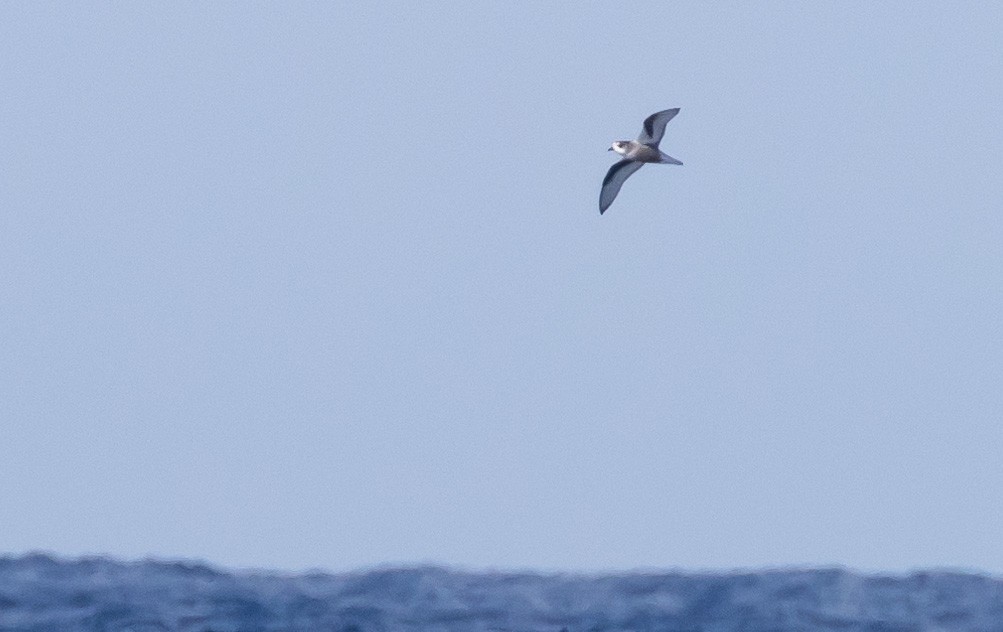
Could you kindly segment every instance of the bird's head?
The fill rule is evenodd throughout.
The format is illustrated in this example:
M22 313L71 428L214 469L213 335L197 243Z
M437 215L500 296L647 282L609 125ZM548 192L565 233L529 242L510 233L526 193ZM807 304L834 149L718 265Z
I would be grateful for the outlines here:
M614 141L610 147L609 147L608 151L614 151L619 154L623 155L628 151L628 147L629 141Z

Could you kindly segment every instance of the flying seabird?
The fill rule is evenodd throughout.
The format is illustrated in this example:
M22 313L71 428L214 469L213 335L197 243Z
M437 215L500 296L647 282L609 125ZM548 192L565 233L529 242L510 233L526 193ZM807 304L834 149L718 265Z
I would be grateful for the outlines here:
M626 179L638 170L646 163L656 163L682 165L682 162L660 151L658 146L664 134L666 124L680 111L679 107L655 113L646 118L643 123L642 131L637 140L614 141L609 149L625 157L610 168L603 181L599 202L600 214L604 213L612 203Z

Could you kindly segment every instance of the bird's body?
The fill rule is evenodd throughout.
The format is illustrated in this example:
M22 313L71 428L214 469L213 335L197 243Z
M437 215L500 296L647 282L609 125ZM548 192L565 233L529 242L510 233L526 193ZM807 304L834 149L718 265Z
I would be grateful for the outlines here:
M656 147L644 144L637 141L616 141L610 149L630 160L645 163L657 163L682 164L662 152Z
M670 164L683 165L680 161L662 152L658 147L663 135L666 124L679 112L679 107L653 114L644 120L641 134L637 140L614 141L609 149L623 156L622 160L612 166L604 179L600 196L600 213L602 214L612 203L626 179L646 163Z

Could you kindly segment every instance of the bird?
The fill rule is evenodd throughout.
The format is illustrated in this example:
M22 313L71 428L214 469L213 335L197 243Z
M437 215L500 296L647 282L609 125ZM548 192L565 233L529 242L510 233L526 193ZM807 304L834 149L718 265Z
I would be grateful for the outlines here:
M679 113L680 108L674 108L654 113L644 120L641 133L636 140L619 140L613 142L608 151L613 151L625 157L611 167L603 180L599 203L600 214L604 213L611 205L627 178L638 170L646 163L653 163L682 165L682 162L666 154L659 149L659 144L664 134L666 124Z

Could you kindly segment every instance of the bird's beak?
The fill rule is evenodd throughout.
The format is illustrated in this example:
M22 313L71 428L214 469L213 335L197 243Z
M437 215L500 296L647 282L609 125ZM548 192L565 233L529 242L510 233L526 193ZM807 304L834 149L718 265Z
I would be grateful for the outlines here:
M609 147L607 151L612 151L613 149L612 145L611 147Z

